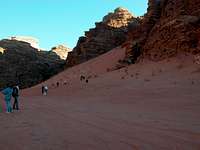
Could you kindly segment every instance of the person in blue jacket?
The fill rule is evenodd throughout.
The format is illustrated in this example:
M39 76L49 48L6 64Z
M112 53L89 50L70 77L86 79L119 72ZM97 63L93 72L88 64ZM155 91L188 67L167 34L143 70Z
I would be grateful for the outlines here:
M11 86L8 86L8 87L4 89L1 91L4 95L5 96L6 108L6 112L8 113L12 112L11 99L13 90Z

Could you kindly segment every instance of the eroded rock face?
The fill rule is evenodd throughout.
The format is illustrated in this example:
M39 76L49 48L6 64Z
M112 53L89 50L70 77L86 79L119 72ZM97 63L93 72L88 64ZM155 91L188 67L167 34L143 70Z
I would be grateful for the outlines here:
M194 0L191 4L191 1L187 0L165 0L162 9L161 16L159 20L152 29L145 44L144 49L145 55L149 57L152 60L161 60L170 57L175 56L177 53L182 52L186 52L194 54L196 54L200 52L198 45L199 42L198 31L200 27L199 21L200 19L200 8L199 1L194 2L196 1ZM192 9L192 5L196 8L197 9Z
M149 0L149 5L147 14L145 14L141 21L141 25L137 29L129 30L129 37L127 41L122 45L127 49L126 54L127 58L132 58L135 52L135 44L139 45L141 52L143 56L155 61L161 60L170 57L174 56L180 52L186 52L196 54L200 52L199 44L200 37L199 39L200 17L200 4L198 0L191 1L189 0Z
M0 88L4 87L8 84L14 85L18 83L19 83L20 87L23 88L29 87L37 84L49 78L54 75L63 70L65 63L65 61L60 59L60 57L56 55L56 54L52 56L53 55L49 54L53 52L43 51L39 51L31 46L29 43L17 41L18 40L1 40L0 42L0 46L4 53L0 53Z
M118 8L113 12L115 13L110 13L106 16L104 17L102 22L95 23L96 27L86 32L85 31L85 36L79 38L78 42L76 46L73 50L73 51L69 53L67 60L67 64L70 66L81 63L88 60L98 56L120 45L126 40L127 34L127 30L129 23L133 23L137 26L139 23L139 19L134 17L133 16L132 14L128 12L128 10L122 8Z
M154 26L160 18L161 13L161 9L162 5L160 2L153 0L149 0L147 13L143 16L139 18L141 18L140 23L140 25L136 27L131 25L129 25L128 32L128 37L125 43L122 44L122 47L126 48L126 56L125 60L129 60L129 62L134 63L136 62L137 57L143 53L143 47L145 44L148 38L148 36Z

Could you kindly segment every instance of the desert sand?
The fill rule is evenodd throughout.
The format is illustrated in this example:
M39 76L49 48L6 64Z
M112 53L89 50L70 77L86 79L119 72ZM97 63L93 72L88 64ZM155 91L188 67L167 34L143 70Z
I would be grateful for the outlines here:
M116 70L116 65L118 61L124 57L124 49L117 48L99 57L82 64L69 69L52 78L46 82L29 89L22 90L20 100L21 110L12 114L0 113L1 122L0 127L0 149L4 150L102 150L200 150L200 65L194 62L193 56L186 56L182 53L177 57L158 62L153 62L146 60L142 60L137 64ZM41 89L42 84L47 84L49 88L48 96L42 96ZM89 82L80 81L80 74L89 77ZM59 87L55 86L56 82L60 82ZM1 103L4 105L3 99L1 94Z

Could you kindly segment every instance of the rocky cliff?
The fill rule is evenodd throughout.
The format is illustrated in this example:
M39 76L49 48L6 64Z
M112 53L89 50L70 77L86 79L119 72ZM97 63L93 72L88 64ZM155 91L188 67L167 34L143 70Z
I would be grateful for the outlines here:
M127 10L123 8L118 8L112 13L110 13L104 17L102 22L95 23L96 27L86 32L85 31L85 36L79 38L78 42L76 46L73 50L73 51L69 53L67 60L67 64L70 66L81 63L90 59L98 56L120 45L126 40L127 34L128 24L132 24L138 27L140 18L136 18Z
M200 2L196 0L192 1L186 0L165 0L163 2L161 16L160 18L152 29L149 35L149 37L144 47L144 52L146 56L153 60L158 60L165 59L165 58L173 56L180 52L186 52L194 54L196 54L200 52L199 46L198 44L200 39L199 38L200 20Z
M194 1L186 0L149 0L149 5L147 14L145 14L141 21L141 25L136 29L129 29L128 39L123 45L126 49L126 58L134 62L135 62L138 56L139 56L137 52L139 50L141 55L155 61L161 60L170 57L175 56L177 53L182 52L196 54L200 52L200 38L199 34L200 28L200 4L199 0L192 0Z
M39 51L31 46L29 43L17 41L18 40L1 40L0 43L0 88L4 88L7 84L11 84L13 85L18 83L22 89L23 88L24 88L32 86L51 77L51 76L56 74L61 71L62 71L65 64L65 61L61 59L60 58L56 53L52 55L53 52L43 51Z

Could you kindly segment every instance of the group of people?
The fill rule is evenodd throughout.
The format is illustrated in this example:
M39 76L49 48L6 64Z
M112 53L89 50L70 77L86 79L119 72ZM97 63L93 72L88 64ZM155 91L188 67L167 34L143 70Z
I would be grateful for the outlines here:
M89 79L84 76L82 74L80 77L80 81L84 81L84 79L86 83L90 82L87 80Z
M5 96L6 108L6 113L10 113L14 111L12 110L19 110L19 86L9 86L7 87L0 92ZM11 100L13 96L14 100L13 106L12 107L12 102Z

